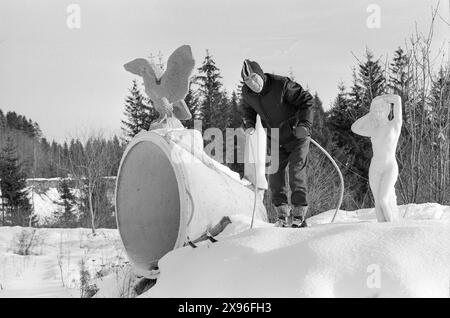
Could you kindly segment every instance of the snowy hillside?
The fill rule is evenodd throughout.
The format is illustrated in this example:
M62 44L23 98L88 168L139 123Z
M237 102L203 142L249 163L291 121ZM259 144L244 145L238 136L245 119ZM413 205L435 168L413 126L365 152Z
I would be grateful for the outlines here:
M29 195L30 201L34 207L33 213L38 216L38 223L41 224L45 223L45 221L51 221L56 212L62 211L62 206L57 203L61 203L60 194L57 188L52 187L43 193L33 193L30 188Z
M264 223L258 223L254 229L248 231L249 219L233 216L232 223L221 236L218 243L203 242L197 249L187 247L173 251L160 260L160 276L155 286L142 296L147 297L403 297L450 297L450 208L435 204L411 205L399 207L406 215L406 219L398 223L376 223L373 208L349 212L341 211L338 215L337 224L327 224L331 218L333 211L329 211L309 219L310 229L286 229L274 228Z
M31 178L27 180L27 186L26 190L28 193L29 202L33 208L33 213L37 218L37 223L41 226L43 226L54 223L56 214L63 211L61 196L61 194L58 189L59 184L62 179L60 178ZM104 177L107 185L107 197L110 203L114 204L115 177ZM71 192L79 201L81 197L80 190L72 187ZM79 213L76 206L74 209L75 214ZM1 197L0 199L0 205L1 203Z
M37 218L37 224L42 225L48 223L53 223L55 215L63 210L63 208L60 204L62 203L59 191L58 191L57 187L53 186L46 187L45 189L38 191L32 191L34 190L32 186L28 186L26 189L28 196L29 201L33 209L32 212ZM55 178L53 179L27 179L30 180L41 180L54 183L60 180ZM72 189L72 193L79 199L79 191ZM2 202L0 197L0 204Z

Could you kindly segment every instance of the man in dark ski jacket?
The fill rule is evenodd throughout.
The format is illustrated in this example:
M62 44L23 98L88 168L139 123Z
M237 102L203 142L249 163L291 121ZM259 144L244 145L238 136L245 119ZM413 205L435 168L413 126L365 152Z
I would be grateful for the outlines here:
M254 131L257 113L261 116L262 127L267 128L268 146L272 138L276 138L276 135L272 136L271 129L278 129L279 147L279 169L273 174L269 175L269 184L272 194L272 202L276 207L278 218L276 226L287 227L306 227L305 219L308 207L306 198L307 188L307 181L306 168L308 160L310 134L313 121L313 99L310 93L305 90L297 83L286 77L264 73L258 63L245 59L241 74L245 84L242 88L242 96L240 108L243 119L243 127L249 134ZM286 190L285 169L289 162L289 180L291 191L291 201L293 208L289 208ZM276 149L271 149L272 156Z

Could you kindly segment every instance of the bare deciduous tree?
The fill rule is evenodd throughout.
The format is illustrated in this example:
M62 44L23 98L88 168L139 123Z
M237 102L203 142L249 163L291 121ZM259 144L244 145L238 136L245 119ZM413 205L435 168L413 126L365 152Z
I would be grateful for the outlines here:
M406 44L407 50L403 73L408 80L404 82L401 91L405 116L401 142L397 152L398 160L401 168L399 180L399 192L403 203L416 202L437 202L443 204L450 202L450 178L449 174L450 156L450 88L449 65L443 60L442 49L433 55L434 31L438 8L432 10L431 24L427 34L420 33L417 29Z
M96 197L95 194L100 188L105 180L105 176L108 176L114 163L108 154L107 143L103 137L102 133L90 133L87 137L84 146L83 153L70 153L68 171L70 175L76 182L81 193L86 195L90 216L90 220L92 231L95 235L96 223L96 219L100 208L101 198Z

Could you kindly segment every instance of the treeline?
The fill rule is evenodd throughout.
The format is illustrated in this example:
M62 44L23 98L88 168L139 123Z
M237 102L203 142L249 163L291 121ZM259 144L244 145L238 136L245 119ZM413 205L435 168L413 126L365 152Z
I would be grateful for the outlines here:
M92 140L97 139L102 142L95 144L102 148L113 163L107 174L109 176L115 176L117 172L121 157L127 142L117 136L106 138L99 133L93 138L92 134L60 143L55 141L50 141L42 135L39 125L26 117L15 112L8 112L5 114L0 108L0 149L6 145L8 138L11 138L14 144L17 148L17 153L23 172L27 178L44 178L67 177L71 172L74 160L82 158L86 153L86 148L91 146Z
M14 112L9 112L5 115L0 109L0 169L1 217L2 225L33 225L37 220L33 214L30 198L32 189L26 187L26 178L69 178L71 191L67 192L67 185L61 184L60 191L66 213L62 216L68 221L69 210L74 214L69 226L84 226L91 227L94 232L96 227L115 227L114 214L114 208L107 196L107 181L104 176L116 176L126 143L117 136L106 138L100 133L91 133L83 139L77 138L61 144L55 141L49 142L42 134L38 124L27 118ZM73 202L63 198L69 197L75 193L79 194ZM58 216L54 223L62 225ZM69 201L74 205L68 210ZM50 227L55 224L45 224Z

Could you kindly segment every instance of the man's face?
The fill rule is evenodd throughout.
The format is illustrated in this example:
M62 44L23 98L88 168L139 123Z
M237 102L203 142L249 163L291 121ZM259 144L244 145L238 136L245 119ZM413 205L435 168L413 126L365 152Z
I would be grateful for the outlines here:
M251 75L247 77L244 81L247 86L253 91L256 93L260 93L262 90L264 85L264 81L262 77L256 73L252 73Z

